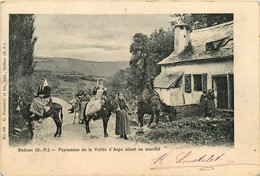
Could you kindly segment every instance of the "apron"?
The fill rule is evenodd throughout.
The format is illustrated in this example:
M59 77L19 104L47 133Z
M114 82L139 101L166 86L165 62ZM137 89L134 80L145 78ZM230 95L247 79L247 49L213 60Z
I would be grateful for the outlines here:
M103 95L103 90L99 90L101 89L97 90L97 91L96 95L93 96L88 103L86 107L85 114L87 116L92 115L99 111L101 108L101 99Z

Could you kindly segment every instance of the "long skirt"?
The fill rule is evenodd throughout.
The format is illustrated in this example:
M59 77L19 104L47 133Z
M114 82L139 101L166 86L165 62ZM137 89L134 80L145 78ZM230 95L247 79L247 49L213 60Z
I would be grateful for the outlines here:
M215 108L215 104L214 100L207 100L207 112L211 114L214 110Z
M87 102L88 101L82 101L80 104L80 108L79 119L82 120L83 120L84 114L84 110L86 106Z
M207 105L206 101L202 102L200 104L201 116L202 114L205 118L207 115Z
M101 109L101 100L99 99L96 100L95 97L92 97L88 103L86 107L85 114L86 115L92 115L97 112Z
M126 111L123 109L121 109L120 112L117 113L116 119L116 123L115 134L118 135L124 135L122 136L130 134L130 130L129 119L128 119Z
M50 97L46 98L42 98L36 97L38 98L34 98L30 107L30 110L31 112L36 114L40 116L43 116L44 111L48 111L47 103L48 104L50 100Z

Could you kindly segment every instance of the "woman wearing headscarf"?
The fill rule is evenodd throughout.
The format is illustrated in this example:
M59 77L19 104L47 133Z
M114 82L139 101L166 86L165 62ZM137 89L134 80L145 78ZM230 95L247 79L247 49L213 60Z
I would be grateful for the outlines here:
M116 124L115 133L116 135L120 135L120 138L128 139L127 136L128 135L130 134L130 130L129 119L128 120L126 109L127 111L127 106L122 94L123 93L119 93L118 96L118 100L117 98L115 105L116 103L116 111L117 109L116 118Z
M101 104L103 99L106 99L107 90L108 89L103 86L103 81L102 79L99 79L97 80L97 84L93 89L92 93L92 97L88 103L86 107L85 114L87 116L92 115L97 112L101 109Z
M203 93L200 98L200 105L201 111L205 118L206 116L207 118L207 90L203 90Z
M30 107L30 111L34 114L32 116L33 118L35 114L41 116L43 116L44 112L45 112L49 111L51 103L51 99L50 95L51 93L51 89L48 84L47 80L44 77L41 81L36 93L34 94L35 96Z
M214 101L215 97L214 93L212 89L209 89L207 95L207 116L211 117L213 112L215 108L215 103Z

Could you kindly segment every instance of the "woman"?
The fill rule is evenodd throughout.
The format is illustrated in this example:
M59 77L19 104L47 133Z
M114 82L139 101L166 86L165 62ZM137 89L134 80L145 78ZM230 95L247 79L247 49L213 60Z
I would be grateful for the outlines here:
M200 102L201 112L203 112L204 117L207 117L207 91L205 90L203 90L203 94L201 95Z
M209 89L207 95L207 116L211 117L213 112L215 108L215 101L214 103L215 96L213 90Z
M35 115L35 114L40 116L42 117L44 113L45 112L49 111L51 103L51 99L50 95L51 93L51 89L48 85L47 79L43 78L40 83L40 85L38 89L36 94L33 94L37 97L35 98L34 98L30 107L30 111L34 114L30 117L34 117Z
M79 106L80 107L79 112L80 112L79 115L79 123L82 124L83 124L84 116L84 111L87 104L90 100L90 98L91 98L89 94L85 93L84 94L81 99Z
M98 79L97 82L97 84L93 89L92 97L88 103L86 107L85 114L87 116L92 115L97 112L101 109L101 103L102 99L105 99L106 97L107 90L103 85L103 81L102 79Z
M130 134L130 129L129 120L127 116L127 112L126 111L127 107L123 97L122 93L119 93L118 96L118 100L116 100L116 107L117 111L116 116L116 126L115 133L116 135L120 135L120 138L124 138L126 140L128 139L127 136L128 135Z
M84 107L82 110L82 105L85 105L85 101L83 104L83 99L85 95L85 93L83 89L83 85L80 85L79 88L78 92L76 93L76 97L75 116L78 116L79 120L79 123L82 124L83 122L83 113Z

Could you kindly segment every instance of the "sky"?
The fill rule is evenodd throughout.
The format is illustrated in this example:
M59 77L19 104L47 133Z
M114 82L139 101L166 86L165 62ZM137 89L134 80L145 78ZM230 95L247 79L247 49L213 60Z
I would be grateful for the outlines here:
M38 37L35 47L34 55L37 57L62 57L79 59L83 60L103 62L118 61L128 61L132 58L129 50L134 34L140 32L149 36L155 29L162 28L166 30L170 27L171 18L167 14L163 15L157 15L151 14L153 15L36 15L34 36Z

